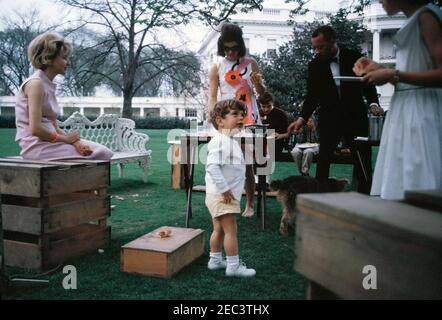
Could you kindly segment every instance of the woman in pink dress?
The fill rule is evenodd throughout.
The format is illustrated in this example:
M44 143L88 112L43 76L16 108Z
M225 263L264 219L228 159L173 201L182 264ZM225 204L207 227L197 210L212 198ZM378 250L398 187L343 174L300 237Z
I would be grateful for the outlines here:
M49 32L37 36L30 44L28 50L29 59L36 72L24 81L16 95L16 105L15 109L17 133L16 140L21 149L21 156L27 160L53 160L86 159L109 160L113 155L112 151L102 145L86 140L81 140L78 133L66 133L59 128L56 121L60 109L55 96L56 85L51 81L58 75L64 75L69 64L68 58L71 47L60 34Z

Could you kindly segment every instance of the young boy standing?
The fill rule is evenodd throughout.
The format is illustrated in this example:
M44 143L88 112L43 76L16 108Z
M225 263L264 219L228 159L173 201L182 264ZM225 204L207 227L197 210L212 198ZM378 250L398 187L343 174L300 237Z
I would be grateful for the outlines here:
M245 263L240 263L238 252L236 214L240 213L240 202L245 180L245 161L240 145L232 136L239 132L243 126L246 107L242 102L233 99L217 102L210 115L210 120L217 131L209 143L205 177L206 185L206 196L205 203L212 217L213 229L210 240L210 259L207 266L211 270L222 269L226 268L226 276L251 277L255 275L257 271L246 267ZM223 243L226 254L226 262L222 257L222 249Z

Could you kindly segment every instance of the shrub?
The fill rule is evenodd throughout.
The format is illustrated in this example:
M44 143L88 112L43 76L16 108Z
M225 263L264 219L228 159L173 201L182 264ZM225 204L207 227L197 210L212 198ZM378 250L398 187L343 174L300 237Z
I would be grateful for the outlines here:
M136 124L136 129L173 129L177 128L182 129L189 129L190 122L188 119L176 117L165 117L150 116L146 117L133 117Z
M137 129L176 129L174 128L183 129L189 129L190 122L188 119L176 117L165 117L149 116L147 117L134 117ZM2 115L0 118L0 128L15 128L15 115ZM68 115L64 115L57 118L61 121L65 121L69 117ZM95 120L97 116L87 115L87 118L91 121Z
M15 115L1 115L0 118L0 128L15 128Z

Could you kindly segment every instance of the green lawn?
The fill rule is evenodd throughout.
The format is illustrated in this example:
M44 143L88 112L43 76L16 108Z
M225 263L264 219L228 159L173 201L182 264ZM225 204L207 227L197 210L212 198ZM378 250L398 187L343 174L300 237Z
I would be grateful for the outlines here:
M136 165L129 165L125 171L125 178L118 179L116 167L112 168L112 182L109 189L114 207L109 222L112 229L110 246L101 254L96 252L66 263L76 266L78 274L78 290L63 290L62 283L64 275L61 269L40 278L50 279L50 286L46 288L9 295L3 298L19 299L196 299L303 299L305 295L305 279L293 270L294 254L294 237L293 229L288 237L281 237L278 232L281 208L274 198L268 199L267 214L267 227L265 231L261 230L260 221L254 217L249 219L238 217L240 257L250 266L257 270L257 276L250 279L226 278L222 271L208 271L206 267L209 249L208 242L211 231L211 218L204 205L204 194L194 192L193 201L193 217L190 227L205 229L206 253L171 279L162 279L125 274L120 271L120 247L125 244L161 226L184 226L185 194L183 190L172 190L170 186L170 167L166 157L168 147L167 140L167 130L139 130L150 136L149 146L154 151L151 172L147 184L142 182L141 171ZM0 156L18 155L19 149L14 141L15 129L0 129ZM294 165L290 163L278 163L272 179L283 178L296 173ZM352 167L332 165L331 176L350 179ZM201 164L196 169L196 184L203 183L204 168ZM7 268L9 274L18 272L30 275L30 271ZM125 198L119 201L116 196Z

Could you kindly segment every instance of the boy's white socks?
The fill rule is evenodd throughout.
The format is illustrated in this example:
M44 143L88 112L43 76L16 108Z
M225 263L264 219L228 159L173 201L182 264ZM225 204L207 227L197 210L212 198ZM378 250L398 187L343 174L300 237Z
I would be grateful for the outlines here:
M210 252L210 258L208 264L208 269L211 270L225 269L226 267L226 261L222 259L222 252Z
M210 258L216 260L222 260L222 252L210 252Z
M247 277L251 277L255 276L256 272L254 269L248 268L246 266L243 262L240 263L239 257L238 255L236 256L228 256L226 257L227 261L226 276Z
M227 263L227 267L230 268L234 268L238 266L239 264L239 256L237 255L235 256L226 256Z

